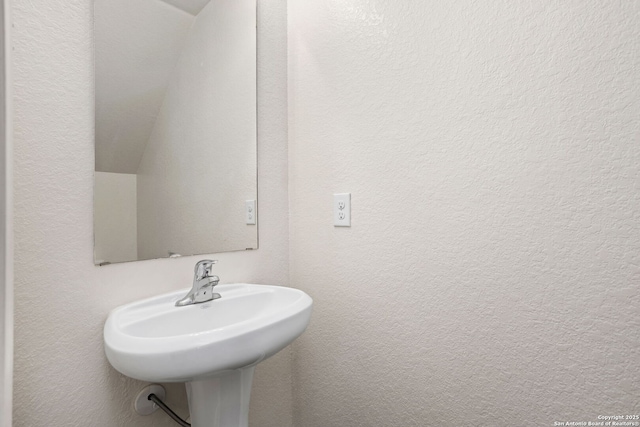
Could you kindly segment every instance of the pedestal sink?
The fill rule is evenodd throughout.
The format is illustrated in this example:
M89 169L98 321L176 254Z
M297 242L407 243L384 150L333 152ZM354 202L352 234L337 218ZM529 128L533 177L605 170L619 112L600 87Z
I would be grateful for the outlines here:
M255 365L278 352L299 336L307 327L311 314L312 300L306 293L295 289L275 286L248 284L217 285L216 290L223 297L209 302L176 308L175 302L185 294L184 290L151 298L119 307L111 312L104 328L105 351L110 364L124 375L148 382L186 382L192 427L247 427L250 391Z

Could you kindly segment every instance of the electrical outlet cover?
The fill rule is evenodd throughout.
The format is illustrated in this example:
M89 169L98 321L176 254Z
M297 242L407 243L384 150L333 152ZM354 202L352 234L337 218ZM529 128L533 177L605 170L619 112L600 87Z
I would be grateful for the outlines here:
M349 193L338 193L333 195L334 226L341 227L351 227L351 206L350 208L351 194Z

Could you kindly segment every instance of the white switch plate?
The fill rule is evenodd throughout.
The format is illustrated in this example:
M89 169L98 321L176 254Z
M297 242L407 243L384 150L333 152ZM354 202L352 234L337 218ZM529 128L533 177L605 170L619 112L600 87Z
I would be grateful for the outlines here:
M246 200L245 208L246 224L251 225L255 225L256 223L256 218L257 214L256 209L256 200Z
M334 226L345 227L351 227L351 206L350 208L351 194L349 193L339 193L333 195Z

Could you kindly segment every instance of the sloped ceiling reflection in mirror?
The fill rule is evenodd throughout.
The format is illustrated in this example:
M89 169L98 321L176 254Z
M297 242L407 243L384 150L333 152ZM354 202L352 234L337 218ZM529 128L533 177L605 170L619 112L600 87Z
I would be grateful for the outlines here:
M96 171L135 174L164 98L167 86L195 17L162 1L154 0L95 0L96 83ZM174 0L170 3L184 3L184 1Z
M166 3L170 4L192 15L196 15L208 4L210 0L161 0Z

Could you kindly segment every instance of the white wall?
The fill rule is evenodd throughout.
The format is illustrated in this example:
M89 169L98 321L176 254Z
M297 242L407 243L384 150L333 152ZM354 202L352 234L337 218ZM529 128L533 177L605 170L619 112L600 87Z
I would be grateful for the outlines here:
M16 254L14 427L89 425L93 427L136 426L173 426L174 422L161 412L145 418L134 415L131 401L143 384L120 375L111 368L103 353L102 328L109 311L118 305L160 293L190 286L193 265L200 257L148 261L97 267L93 265L93 73L92 0L14 0L12 9L14 58L13 62L15 105L15 224ZM283 0L261 0L259 11L261 45L259 56L259 191L265 202L261 204L259 251L208 255L220 260L216 272L224 282L244 281L269 284L288 284L286 97L286 10ZM291 426L291 351L286 350L257 367L252 397L251 425L272 427ZM187 409L182 384L169 388L169 401L183 415Z
M12 190L12 147L11 96L9 64L10 58L10 41L9 32L10 24L8 11L9 7L8 1L1 1L0 7L0 139L0 251L0 427L12 427L13 333L13 237L12 223L13 219Z
M312 0L289 2L289 83L291 230L291 283L314 297L314 313L309 330L295 343L295 426L547 426L556 421L595 421L598 414L637 414L640 410L640 185L640 4L636 2L505 2L457 1ZM331 194L352 191L352 228L332 227Z
M181 55L167 85L165 97L138 168L138 254L141 259L165 257L171 252L185 255L210 251L242 250L257 247L256 225L247 225L245 219L245 200L256 200L256 69L255 0L216 0L210 2L197 16L181 50Z
M109 173L95 171L94 200L94 239L95 243L94 250L96 263L129 261L138 259L137 231L137 178L136 174Z

